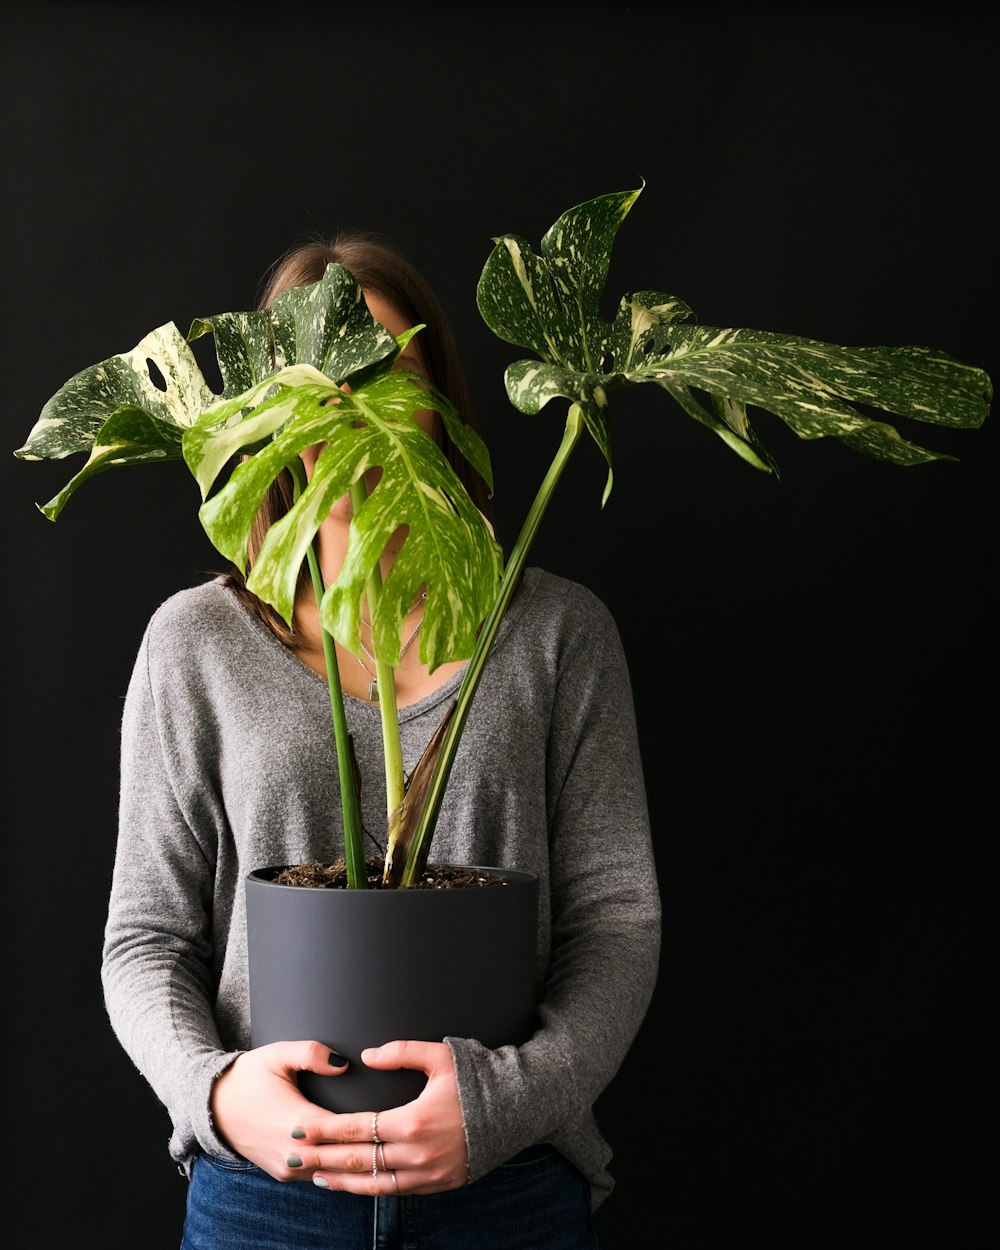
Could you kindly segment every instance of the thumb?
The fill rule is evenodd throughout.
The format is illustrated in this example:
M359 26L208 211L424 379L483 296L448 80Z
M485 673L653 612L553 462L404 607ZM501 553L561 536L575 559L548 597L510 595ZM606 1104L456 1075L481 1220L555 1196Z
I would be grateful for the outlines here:
M263 1052L269 1052L275 1069L284 1068L290 1071L311 1071L324 1073L331 1069L342 1070L348 1065L348 1060L325 1044L317 1041L289 1041L274 1043L259 1049Z
M368 1067L384 1070L390 1070L402 1068L423 1071L429 1075L444 1063L451 1063L450 1051L445 1044L413 1040L395 1040L378 1047L365 1048L361 1053L361 1060Z

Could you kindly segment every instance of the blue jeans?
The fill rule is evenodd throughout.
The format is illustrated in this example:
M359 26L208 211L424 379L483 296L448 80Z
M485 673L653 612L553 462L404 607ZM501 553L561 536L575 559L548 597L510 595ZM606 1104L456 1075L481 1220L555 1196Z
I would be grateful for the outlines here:
M323 1191L309 1182L278 1182L253 1164L202 1155L196 1160L189 1187L181 1250L531 1250L600 1250L590 1208L589 1186L577 1170L551 1147L532 1147L470 1185L438 1194L372 1198L339 1191Z

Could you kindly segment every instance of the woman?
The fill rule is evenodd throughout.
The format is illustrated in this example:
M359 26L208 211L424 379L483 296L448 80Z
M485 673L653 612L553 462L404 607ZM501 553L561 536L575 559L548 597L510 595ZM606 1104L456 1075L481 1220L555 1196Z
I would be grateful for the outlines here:
M108 1013L118 1038L171 1114L170 1154L190 1180L181 1250L335 1250L363 1245L483 1250L581 1250L597 1246L593 1213L611 1192L610 1152L591 1110L630 1047L651 999L659 955L660 909L629 676L616 627L604 605L582 586L528 567L507 614L480 684L434 835L433 860L522 867L540 875L539 975L544 987L535 1035L523 1046L490 1051L472 1038L431 1043L402 1038L361 1056L371 1067L417 1067L429 1078L419 1098L378 1114L329 1112L307 1101L296 1085L296 1072L343 1073L345 1061L316 1040L290 1040L250 1049L243 880L260 863L329 861L343 853L336 771L319 764L332 750L325 661L311 584L300 582L292 630L232 572L173 595L153 615L139 649L123 715L120 826L104 947L103 976ZM318 280L331 260L352 271L375 318L394 334L424 322L399 363L431 379L468 420L471 407L453 334L432 290L401 254L377 236L354 233L293 248L274 268L260 304L268 307L283 291ZM405 645L395 674L405 766L411 769L458 690L464 663L422 666L417 646ZM381 728L370 694L373 665L338 647L337 660L362 774L362 817L366 829L385 828L385 795L380 786ZM319 529L320 562L327 585L341 567L352 512L345 496ZM482 485L430 412L423 416L482 510L489 513ZM249 556L291 501L287 482L278 479L262 511ZM400 638L416 639L423 609L418 595ZM406 534L397 534L383 557L384 574Z

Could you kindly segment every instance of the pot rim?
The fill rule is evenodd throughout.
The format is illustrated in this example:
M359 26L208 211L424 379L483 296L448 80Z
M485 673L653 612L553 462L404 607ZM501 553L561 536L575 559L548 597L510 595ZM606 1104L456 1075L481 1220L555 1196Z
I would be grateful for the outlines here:
M505 878L504 884L517 885L530 884L539 880L538 874L530 870L498 866L447 862L440 866L458 869L470 870ZM313 890L314 887L280 884L271 879L291 864L265 865L249 871L244 878L246 882L283 889L306 889ZM354 894L383 894L406 893L411 891L402 888L394 890L366 889L349 891ZM441 893L445 891L417 890L421 893Z

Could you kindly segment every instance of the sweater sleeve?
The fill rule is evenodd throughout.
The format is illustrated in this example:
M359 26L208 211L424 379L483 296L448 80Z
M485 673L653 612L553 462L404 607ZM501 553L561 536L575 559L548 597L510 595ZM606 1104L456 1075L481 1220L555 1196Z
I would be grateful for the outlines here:
M475 1179L531 1143L549 1140L587 1175L601 1171L608 1158L574 1158L580 1141L592 1141L594 1152L605 1150L598 1135L578 1131L592 1118L592 1104L615 1075L646 1014L655 985L660 949L660 904L630 679L617 627L602 604L589 601L587 627L560 644L546 760L548 802L552 956L538 1010L536 1032L525 1045L491 1050L470 1039L448 1039L455 1058L469 1147L470 1176Z
M117 1039L175 1120L171 1151L177 1162L188 1163L181 1143L194 1138L211 1153L230 1155L214 1130L208 1104L213 1081L238 1053L223 1048L212 1012L212 906L215 857L209 820L196 832L185 812L188 797L179 791L177 760L164 736L150 672L150 625L143 638L126 695L122 720L119 831L104 940L102 978L106 1009Z

